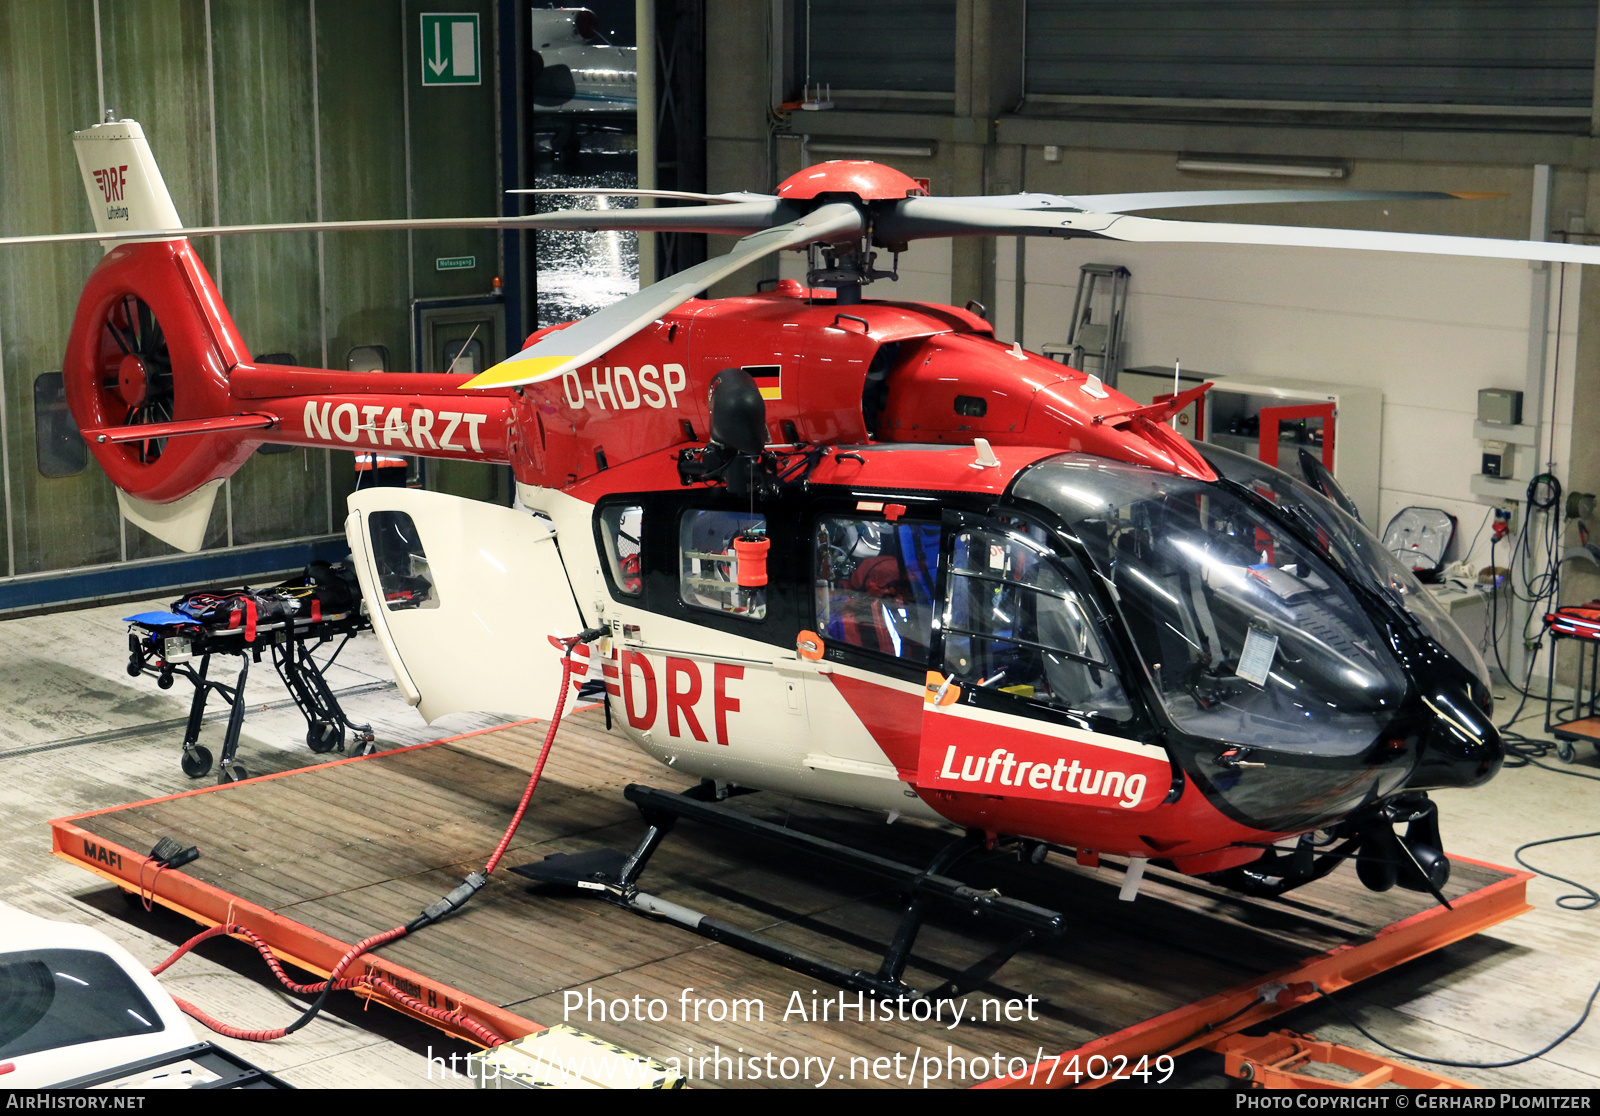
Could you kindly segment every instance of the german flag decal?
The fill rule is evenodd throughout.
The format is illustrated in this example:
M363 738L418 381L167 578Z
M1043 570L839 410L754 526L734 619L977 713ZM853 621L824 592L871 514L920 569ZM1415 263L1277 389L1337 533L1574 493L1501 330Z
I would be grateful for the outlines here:
M760 366L744 366L743 370L751 376L759 390L762 398L769 401L778 400L782 398L780 365L764 365Z

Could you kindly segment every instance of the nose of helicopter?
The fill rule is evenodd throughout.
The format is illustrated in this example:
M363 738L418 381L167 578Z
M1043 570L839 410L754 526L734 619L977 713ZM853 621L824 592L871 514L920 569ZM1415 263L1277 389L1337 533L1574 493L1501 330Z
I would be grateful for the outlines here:
M1488 712L1470 700L1465 687L1440 684L1424 689L1420 695L1428 713L1426 727L1421 735L1421 757L1407 785L1417 789L1478 786L1492 778L1504 761L1505 745Z

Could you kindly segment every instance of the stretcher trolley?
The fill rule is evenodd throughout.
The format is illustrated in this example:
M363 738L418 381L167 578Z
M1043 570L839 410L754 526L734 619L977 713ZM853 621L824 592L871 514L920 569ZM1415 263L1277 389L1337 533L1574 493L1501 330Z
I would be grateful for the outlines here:
M1552 650L1548 662L1548 680L1545 729L1558 742L1557 753L1562 760L1572 762L1575 758L1575 743L1585 740L1600 749L1600 692L1596 689L1600 676L1600 600L1580 606L1563 606L1545 617L1552 640ZM1556 710L1556 662L1561 643L1568 640L1576 641L1578 651L1573 699L1568 719L1558 721Z
M195 686L183 743L181 767L192 778L204 777L214 766L211 751L198 742L209 695L217 692L230 707L219 763L218 783L229 783L250 777L235 757L245 712L245 691L251 663L259 663L266 652L307 722L306 744L314 753L343 752L349 742L358 756L374 750L372 727L349 720L323 675L356 633L371 629L352 570L318 561L309 567L305 576L262 591L239 587L193 591L174 603L170 612L148 612L129 617L129 676L150 675L161 689L169 689L180 676ZM214 655L239 656L241 668L231 684L208 677ZM314 654L331 644L332 652L320 663Z

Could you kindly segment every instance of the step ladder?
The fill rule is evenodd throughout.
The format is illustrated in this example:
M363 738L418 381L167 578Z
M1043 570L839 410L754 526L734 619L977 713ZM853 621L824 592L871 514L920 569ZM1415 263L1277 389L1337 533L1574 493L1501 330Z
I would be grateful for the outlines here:
M1083 371L1096 373L1103 382L1115 388L1121 367L1123 329L1130 272L1125 266L1105 264L1084 264L1081 269L1067 341L1047 344L1043 348L1044 355L1053 357L1066 356L1070 365ZM1092 358L1098 363L1090 368L1085 362Z

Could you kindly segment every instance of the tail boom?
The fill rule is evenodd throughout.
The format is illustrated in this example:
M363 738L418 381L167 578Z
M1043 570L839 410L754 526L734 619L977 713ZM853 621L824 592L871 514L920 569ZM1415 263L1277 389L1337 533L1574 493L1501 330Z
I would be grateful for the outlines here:
M63 366L68 404L96 459L119 490L147 505L170 504L233 474L263 442L354 450L377 449L422 456L509 463L512 392L462 392L468 376L370 373L255 364L206 270L186 239L123 245L106 254L89 278L80 301Z

